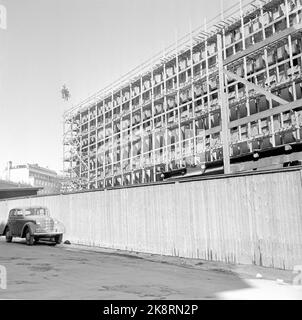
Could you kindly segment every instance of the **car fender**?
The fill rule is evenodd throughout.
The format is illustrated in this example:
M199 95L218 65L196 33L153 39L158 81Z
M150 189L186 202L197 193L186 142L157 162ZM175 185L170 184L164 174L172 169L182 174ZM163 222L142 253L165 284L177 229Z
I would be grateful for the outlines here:
M25 224L22 229L21 236L21 237L25 237L25 231L28 227L29 229L31 234L33 234L35 232L36 226L33 222L29 222Z
M5 235L6 230L8 226L9 225L4 223L2 224L1 222L0 227L0 236L3 235Z
M0 215L0 235L4 234L6 228L8 224L9 220L8 218L6 219L1 217L1 213Z

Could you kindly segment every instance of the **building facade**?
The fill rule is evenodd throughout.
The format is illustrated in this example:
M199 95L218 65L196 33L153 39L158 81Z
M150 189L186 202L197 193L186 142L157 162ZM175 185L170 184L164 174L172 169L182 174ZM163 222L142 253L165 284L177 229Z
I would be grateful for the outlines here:
M13 166L12 162L9 162L5 171L5 177L7 181L13 181L11 182L26 184L35 187L40 187L44 188L39 191L39 194L55 193L60 192L61 188L61 179L55 171L45 168L41 167L36 164L31 164L17 165Z
M76 188L87 189L146 183L162 180L162 173L182 168L204 172L204 168L224 168L225 173L271 168L299 164L302 159L301 137L302 111L301 57L302 49L301 31L302 25L302 0L271 0L267 1L241 1L187 36L182 38L159 55L103 90L90 97L64 114L64 166Z

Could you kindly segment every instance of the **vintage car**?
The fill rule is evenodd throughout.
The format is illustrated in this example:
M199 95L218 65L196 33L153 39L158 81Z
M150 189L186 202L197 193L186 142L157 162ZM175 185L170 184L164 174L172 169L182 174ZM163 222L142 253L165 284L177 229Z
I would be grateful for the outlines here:
M55 244L60 244L62 241L64 230L63 224L55 219L50 217L49 211L46 207L40 206L32 206L28 207L20 207L9 210L9 215L7 223L4 229L3 235L6 237L6 242L11 242L14 237L26 238L26 245L33 245L35 241L42 239L51 241Z

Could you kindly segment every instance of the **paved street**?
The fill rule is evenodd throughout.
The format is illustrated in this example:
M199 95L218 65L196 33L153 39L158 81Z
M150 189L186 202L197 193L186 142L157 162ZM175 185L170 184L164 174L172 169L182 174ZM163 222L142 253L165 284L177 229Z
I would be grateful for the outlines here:
M232 271L212 267L208 269L205 263L199 263L195 262L195 266L178 264L171 257L153 261L148 258L144 258L140 255L130 254L114 251L83 249L67 245L53 246L46 244L38 244L28 248L22 240L8 244L1 237L0 244L0 265L6 266L8 282L6 290L0 290L0 299L147 299L204 299L227 298L232 297L227 293L238 292L250 289L251 285Z

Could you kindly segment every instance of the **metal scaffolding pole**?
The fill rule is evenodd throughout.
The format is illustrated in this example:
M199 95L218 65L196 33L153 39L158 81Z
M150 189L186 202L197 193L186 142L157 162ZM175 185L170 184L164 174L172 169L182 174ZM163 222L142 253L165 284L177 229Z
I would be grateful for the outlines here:
M222 36L219 32L217 35L218 63L218 67L219 87L219 91L221 110L221 125L222 129L221 133L221 137L223 148L223 153L224 173L227 174L231 173L230 164L229 134L228 124L229 122L228 100L227 96L225 92L224 74L223 59L223 54L222 47L223 49L222 40Z

